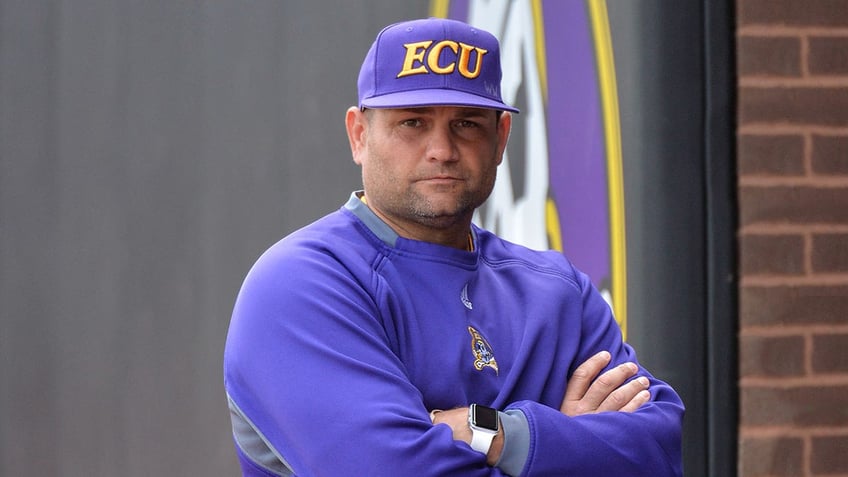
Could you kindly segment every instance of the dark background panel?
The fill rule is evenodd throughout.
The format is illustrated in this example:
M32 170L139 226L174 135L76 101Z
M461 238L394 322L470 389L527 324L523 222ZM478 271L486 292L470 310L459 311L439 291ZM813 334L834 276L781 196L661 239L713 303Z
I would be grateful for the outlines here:
M684 424L684 458L688 477L704 475L706 456L703 451L705 395L704 380L704 260L705 256L703 163L705 154L702 149L703 117L702 17L699 2L649 1L608 3L618 84L625 191L626 226L628 259L628 340L636 349L641 362L656 375L667 381L678 391L687 408Z
M139 2L90 0L40 2L4 1L0 7L0 475L110 476L115 475L233 475L237 473L222 382L222 349L233 301L243 276L260 252L279 237L340 206L359 183L359 172L351 160L343 126L344 109L355 102L358 67L377 31L388 22L427 15L428 2L367 1Z
M733 111L728 96L733 87L730 45L732 34L731 2L641 0L637 2L614 0L608 2L618 84L624 168L628 262L628 340L635 347L642 362L658 376L674 385L687 407L684 428L685 476L734 475L736 437L734 359L735 342L732 269L734 270L732 172L735 168L731 144Z

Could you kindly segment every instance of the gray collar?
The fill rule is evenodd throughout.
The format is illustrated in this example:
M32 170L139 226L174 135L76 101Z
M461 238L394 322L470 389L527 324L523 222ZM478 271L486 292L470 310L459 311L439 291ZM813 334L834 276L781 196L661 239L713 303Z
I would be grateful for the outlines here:
M391 247L395 247L399 235L370 209L360 198L364 192L362 191L354 191L347 202L344 207L358 217L378 238Z

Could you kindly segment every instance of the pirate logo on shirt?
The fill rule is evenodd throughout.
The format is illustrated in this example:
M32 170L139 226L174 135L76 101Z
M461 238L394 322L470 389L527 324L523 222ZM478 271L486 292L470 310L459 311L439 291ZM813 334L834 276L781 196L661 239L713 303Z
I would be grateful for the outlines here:
M468 326L468 330L472 337L471 344L472 352L475 358L474 367L479 371L486 367L493 368L497 375L498 371L498 366L491 347L485 339L475 328Z

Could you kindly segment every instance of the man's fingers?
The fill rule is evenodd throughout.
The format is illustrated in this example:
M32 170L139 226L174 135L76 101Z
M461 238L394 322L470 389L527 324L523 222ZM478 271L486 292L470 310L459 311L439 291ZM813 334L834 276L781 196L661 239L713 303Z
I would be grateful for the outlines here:
M618 411L631 412L637 409L650 399L650 394L647 390L650 384L649 380L645 377L639 377L619 387L608 395L598 407L596 412L611 411Z
M618 398L621 394L616 395L615 393L618 388L638 372L638 368L634 363L628 362L619 365L607 371L597 378L591 385L587 391L583 399L587 404L595 409L598 409L604 401L614 395ZM623 406L630 399L626 399L620 404Z
M626 405L619 410L622 412L634 412L639 408L646 403L650 401L651 396L650 391L646 390L642 390Z
M602 369L607 366L611 359L610 353L606 351L601 351L587 360L577 368L568 382L565 394L561 406L561 412L572 416L574 411L572 408L583 398L595 379Z
M629 380L638 373L639 368L636 364L631 362L623 363L601 374L602 370L608 365L611 359L610 352L602 351L591 357L577 368L568 382L564 398L560 410L565 414L571 416L597 412L612 411L633 412L650 400L649 381L645 376Z

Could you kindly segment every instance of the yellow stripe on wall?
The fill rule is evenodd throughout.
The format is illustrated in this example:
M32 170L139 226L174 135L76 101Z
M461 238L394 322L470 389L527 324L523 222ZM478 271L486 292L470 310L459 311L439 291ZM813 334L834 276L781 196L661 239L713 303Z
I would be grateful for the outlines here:
M627 290L626 267L626 242L622 154L619 119L619 110L613 52L606 1L602 0L587 0L594 40L602 106L608 180L608 193L610 220L610 227L612 294L615 314L625 340L627 336Z
M449 0L431 0L430 5L430 12L429 16L434 17L442 18L446 18L448 13L449 5Z
M532 0L531 5L534 27L535 52L537 68L544 104L548 105L548 96L546 50L544 23L541 0Z

